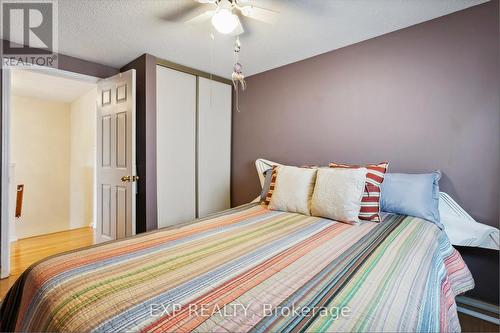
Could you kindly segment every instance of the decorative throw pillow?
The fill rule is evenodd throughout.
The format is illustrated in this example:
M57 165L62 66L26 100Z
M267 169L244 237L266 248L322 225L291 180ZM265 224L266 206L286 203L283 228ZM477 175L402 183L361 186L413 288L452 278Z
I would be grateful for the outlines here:
M347 168L351 169L355 168L366 167L367 170L365 188L361 204L359 216L360 219L374 222L380 222L380 214L379 216L380 208L380 186L384 180L384 177L388 168L388 162L383 162L378 164L371 164L364 166L333 163L328 164L332 168Z
M276 166L273 166L273 167L265 171L264 172L264 182L261 193L260 198L261 198L261 202L266 206L268 206L274 189L276 178ZM272 186L272 191L271 188L271 184Z
M263 172L264 178L264 180L260 196L261 202L264 206L268 206L270 202L274 189L276 181L277 173L277 167L281 165L282 164L277 164L268 169ZM299 168L310 168L312 167L306 166L302 166Z
M312 215L349 223L355 223L359 222L359 215L361 207L361 202L365 186L367 172L366 168L347 169L345 168L333 168L329 169L318 169L316 179L314 190L311 202L311 211Z
M316 169L308 169L281 165L273 168L273 175L271 179L270 189L265 201L269 201L268 207L272 210L276 210L299 213L307 215L310 215L310 203L316 176ZM275 178L273 182L273 177Z
M426 174L414 174L388 173L384 182L381 187L382 192L381 209L385 212L394 213L419 217L436 224L441 229L445 229L440 221L439 206L439 181L441 177L441 173L439 170L434 172Z

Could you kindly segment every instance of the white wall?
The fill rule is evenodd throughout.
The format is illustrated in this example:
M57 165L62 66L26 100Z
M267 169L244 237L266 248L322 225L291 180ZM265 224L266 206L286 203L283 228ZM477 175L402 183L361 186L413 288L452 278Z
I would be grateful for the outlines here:
M71 126L70 133L70 221L70 228L79 228L92 225L94 219L93 214L94 200L94 180L96 149L96 101L97 89L95 88L73 102L70 107L70 122Z
M15 166L15 184L25 184L22 217L15 222L17 237L22 238L68 229L70 188L69 183L70 161L70 108L69 104L38 99L28 97L12 96L11 123L11 159Z
M11 120L11 161L15 166L14 185L25 184L22 217L16 221L11 237L20 239L33 236L89 226L93 224L95 155L96 143L96 99L97 89L96 87L70 104L22 96L12 96Z

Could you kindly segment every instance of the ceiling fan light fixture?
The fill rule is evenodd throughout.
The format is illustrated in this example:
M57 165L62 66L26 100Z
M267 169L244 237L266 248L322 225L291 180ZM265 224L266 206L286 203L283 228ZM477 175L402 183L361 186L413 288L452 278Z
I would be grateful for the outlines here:
M223 34L228 34L232 32L236 28L238 24L238 17L231 12L231 10L224 8L219 8L212 18L211 21L213 25L217 31Z

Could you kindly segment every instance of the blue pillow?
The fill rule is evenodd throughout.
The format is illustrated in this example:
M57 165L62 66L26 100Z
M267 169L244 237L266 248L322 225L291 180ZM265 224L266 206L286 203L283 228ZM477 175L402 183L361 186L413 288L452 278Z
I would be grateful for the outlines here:
M428 174L415 174L387 173L381 186L381 210L385 212L408 215L425 219L437 225L441 229L445 229L440 222L439 207L439 180L441 177L441 171L436 171Z

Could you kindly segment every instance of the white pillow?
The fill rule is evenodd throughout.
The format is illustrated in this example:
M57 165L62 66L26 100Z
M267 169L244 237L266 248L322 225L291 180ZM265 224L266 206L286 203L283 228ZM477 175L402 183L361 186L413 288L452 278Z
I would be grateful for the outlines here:
M269 209L276 210L299 213L307 215L311 215L310 210L310 203L315 181L316 171L315 169L311 169L280 165L276 168L277 173L275 186L269 205Z
M360 211L362 198L365 184L367 169L365 168L348 169L338 168L318 169L313 195L312 194L311 209L312 215L331 219L342 222L355 223L359 222L358 216Z

